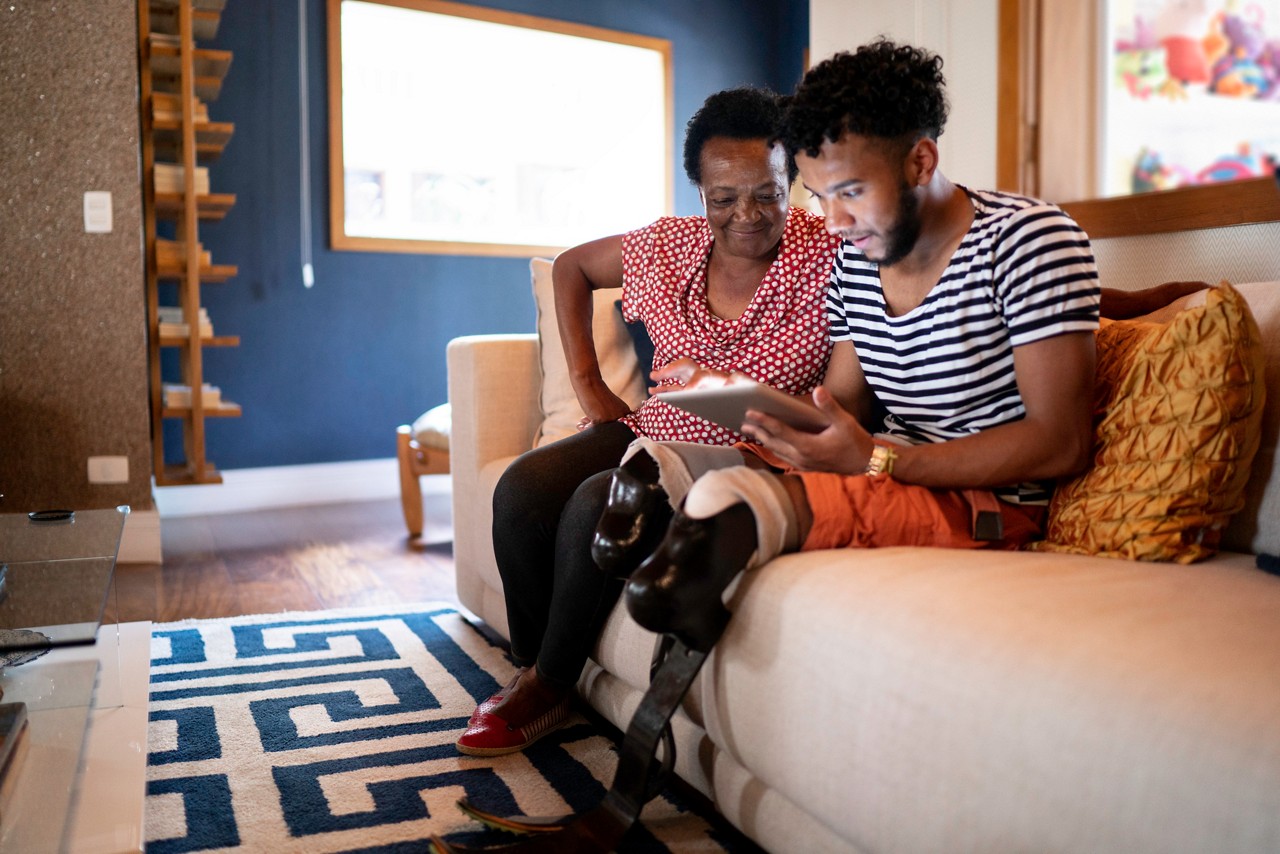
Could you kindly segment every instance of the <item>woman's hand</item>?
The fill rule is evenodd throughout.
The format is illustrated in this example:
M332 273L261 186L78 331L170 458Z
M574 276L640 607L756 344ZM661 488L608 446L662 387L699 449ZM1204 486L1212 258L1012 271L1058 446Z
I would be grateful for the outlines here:
M745 374L729 373L702 367L688 357L682 357L651 372L650 376L655 384L649 388L650 395L662 390L672 390L672 384L688 389L717 387L730 384L740 379L746 379Z
M586 416L578 422L577 426L580 431L595 425L615 421L631 412L631 408L619 397L605 386L600 389L578 394L579 402Z
M748 410L741 432L801 470L854 474L864 472L874 444L871 435L858 423L857 419L840 405L824 386L818 386L813 393L814 404L831 420L830 426L818 433L806 432L790 427L780 420L757 410Z

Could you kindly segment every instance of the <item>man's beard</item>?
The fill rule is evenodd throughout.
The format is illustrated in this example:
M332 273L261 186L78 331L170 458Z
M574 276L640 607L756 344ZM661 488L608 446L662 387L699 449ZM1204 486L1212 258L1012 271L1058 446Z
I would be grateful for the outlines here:
M885 251L881 259L870 259L880 266L885 267L898 263L909 255L918 241L922 228L922 223L919 213L920 200L911 192L911 188L904 179L900 187L897 217L893 225L884 235Z

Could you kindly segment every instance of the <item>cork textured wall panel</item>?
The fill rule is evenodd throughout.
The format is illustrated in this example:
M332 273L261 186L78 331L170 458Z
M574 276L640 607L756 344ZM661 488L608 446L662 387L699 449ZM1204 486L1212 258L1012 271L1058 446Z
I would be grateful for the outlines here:
M139 510L151 509L148 374L140 191L136 0L98 0L94 2L8 0L0 5L0 142L4 168L0 170L0 494L0 513L51 507L94 508L128 504ZM112 199L112 230L108 233L85 233L84 192L108 191ZM87 462L90 456L127 457L128 483L90 485Z

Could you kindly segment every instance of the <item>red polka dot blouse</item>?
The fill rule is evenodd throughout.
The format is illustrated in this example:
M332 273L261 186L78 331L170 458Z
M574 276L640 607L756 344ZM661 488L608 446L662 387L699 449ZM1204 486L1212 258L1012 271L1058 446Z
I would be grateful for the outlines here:
M705 217L667 217L623 237L624 278L622 308L626 321L642 320L655 346L653 367L661 366L685 355L705 368L740 372L791 394L808 394L823 378L831 348L825 298L838 239L826 233L821 217L794 207L789 212L779 253L744 313L736 319L720 319L710 312L706 298L706 268L713 237ZM735 432L651 398L620 420L638 434L654 439L729 445L744 438Z

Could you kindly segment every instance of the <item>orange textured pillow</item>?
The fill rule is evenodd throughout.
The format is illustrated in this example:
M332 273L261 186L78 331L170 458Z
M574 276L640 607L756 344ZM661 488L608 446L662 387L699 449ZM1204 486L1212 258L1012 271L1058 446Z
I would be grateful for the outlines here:
M1094 407L1095 421L1094 464L1089 471L1059 486L1051 502L1045 540L1032 546L1036 550L1088 554L1129 559L1189 563L1213 555L1228 517L1242 508L1244 489L1259 441L1265 391L1262 343L1246 300L1225 281L1207 295L1205 305L1183 311L1164 324L1135 320L1104 322L1097 334L1098 362Z

